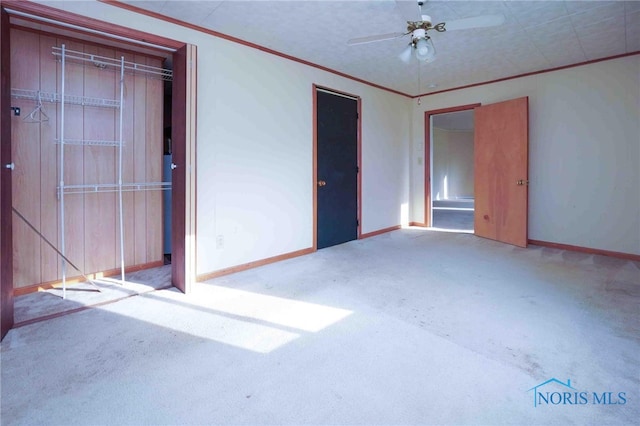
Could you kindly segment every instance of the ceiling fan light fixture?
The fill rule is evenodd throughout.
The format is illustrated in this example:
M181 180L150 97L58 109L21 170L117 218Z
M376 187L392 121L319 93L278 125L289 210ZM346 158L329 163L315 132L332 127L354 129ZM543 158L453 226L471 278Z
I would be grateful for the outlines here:
M431 45L426 38L419 38L415 44L416 58L421 61L427 61L433 57L432 50L433 46L432 42Z
M428 63L429 63L434 61L436 57L436 50L431 39L432 38L427 37L426 41L429 48L428 52L425 59L423 60Z
M416 58L421 61L427 60L426 59L429 52L429 47L425 39L424 38L420 38L415 44L416 54Z
M410 62L412 56L414 45L413 47L413 43L411 43L407 45L407 47L400 53L399 57L403 62L408 63Z
M417 21L407 21L406 33L396 33L384 34L373 36L355 38L348 40L348 45L355 45L394 39L409 35L411 39L410 43L398 56L403 62L407 63L411 62L414 49L417 61L429 63L436 59L436 49L427 31L442 33L457 30L491 27L501 25L505 22L505 16L501 14L476 16L438 23L434 25L431 16L424 14L422 8L426 0L417 0L421 20Z

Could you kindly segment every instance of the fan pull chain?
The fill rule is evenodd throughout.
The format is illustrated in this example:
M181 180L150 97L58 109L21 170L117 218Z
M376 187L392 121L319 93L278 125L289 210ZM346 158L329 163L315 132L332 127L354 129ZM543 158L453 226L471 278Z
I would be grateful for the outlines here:
M418 65L418 90L419 96L417 102L418 105L421 105L421 95L420 97L421 91L421 63L419 60Z

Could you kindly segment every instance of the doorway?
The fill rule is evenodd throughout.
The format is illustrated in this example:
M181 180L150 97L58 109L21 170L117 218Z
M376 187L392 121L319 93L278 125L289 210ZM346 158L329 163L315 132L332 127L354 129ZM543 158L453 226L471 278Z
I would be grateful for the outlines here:
M163 78L170 78L171 72L162 66L162 58L110 46L23 27L15 21L11 33L12 56L11 91L13 105L21 108L24 114L12 116L12 151L15 164L13 200L14 216L14 287L17 294L25 294L83 277L78 273L124 276L124 271L162 266L162 192L170 190L171 178L163 182L161 169L163 118L162 114ZM70 270L71 261L80 268ZM44 238L53 243L54 248L46 244ZM70 259L60 263L60 255Z
M315 247L321 249L357 239L359 235L359 171L359 110L360 98L315 87L314 91L315 123L315 161L314 198L316 202Z
M432 181L432 227L436 229L457 232L474 233L474 146L474 113L472 109L454 112L431 115Z
M473 232L473 226L475 203L475 196L473 188L473 155L471 157L471 168L469 176L470 165L468 155L473 152L474 109L481 104L470 104L460 106L429 111L425 111L425 195L425 226L456 232ZM469 137L471 137L471 149L469 149Z
M173 64L174 71L171 139L175 166L172 166L171 193L178 193L178 197L174 196L171 204L173 261L167 283L185 292L195 280L195 222L195 80L196 65L188 68L188 64L196 64L196 47L158 36L148 34L55 9L44 5L23 2L12 4L10 11L2 7L3 30L2 45L3 105L13 101L10 78L11 58L9 54L9 28L25 28L29 31L48 33L54 36L89 43L108 44L113 49L140 53L170 60ZM14 291L15 277L12 272L14 259L13 250L6 250L6 242L2 251L2 338L13 325ZM2 177L2 217L11 221L14 216L12 211L11 176L13 169L8 168ZM7 107L2 110L3 135L11 135L11 122L20 113ZM14 155L11 151L11 137L2 137L2 163L13 165ZM7 226L2 241L12 241L14 230ZM158 231L158 244L150 244L162 253L162 234ZM162 126L159 130L159 149L162 153ZM52 26L44 24L54 18L58 25ZM59 246L55 231L50 239ZM157 170L162 172L162 159L159 158ZM162 211L160 207L152 213L162 216ZM49 105L49 112L55 112L56 108ZM104 67L94 64L98 72ZM55 245L49 244L50 249L56 250ZM155 191L159 198L161 191ZM162 105L160 101L159 106L161 112Z
M425 112L425 226L429 227L433 226L433 200L434 196L432 181L433 172L432 155L433 135L432 128L432 117L441 114L473 110L474 120L473 143L474 147L473 162L474 235L526 248L528 240L528 97L523 97L485 105L475 104Z

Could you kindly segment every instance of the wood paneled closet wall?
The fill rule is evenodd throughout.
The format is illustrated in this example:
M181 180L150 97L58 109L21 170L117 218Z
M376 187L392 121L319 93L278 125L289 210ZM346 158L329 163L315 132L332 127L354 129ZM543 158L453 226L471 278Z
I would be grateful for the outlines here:
M12 106L21 108L21 116L12 115L13 183L13 206L33 224L48 240L60 247L61 240L59 208L57 189L60 179L59 157L60 103L43 102L44 115L37 113L30 119L29 114L38 105L34 100L12 99ZM162 181L164 83L161 79L143 74L125 73L123 114L123 183L158 182ZM65 194L65 255L86 273L113 272L120 267L120 246L117 195L112 192ZM64 44L67 49L118 59L123 55L127 61L161 67L161 59L13 27L11 35L11 87L59 94L61 87L61 64L52 53L52 47ZM123 194L125 259L126 268L161 266L163 257L162 238L162 192L156 190L127 192ZM61 279L61 257L18 217L13 215L14 287L18 293ZM110 146L70 145L65 147L64 184L117 184L117 148ZM90 140L118 140L119 112L115 109L65 104L65 139ZM119 99L119 71L90 64L67 62L65 69L65 92L70 95L112 99ZM67 277L79 275L67 266Z

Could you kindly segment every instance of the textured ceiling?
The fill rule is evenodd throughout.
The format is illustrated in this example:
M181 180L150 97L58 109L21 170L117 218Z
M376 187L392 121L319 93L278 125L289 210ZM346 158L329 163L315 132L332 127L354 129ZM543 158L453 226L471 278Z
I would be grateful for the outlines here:
M347 46L347 40L357 37L406 31L406 21L418 19L416 2L387 0L353 1L263 1L228 0L218 1L150 1L129 0L125 3L206 28L329 68L372 83L413 96L607 57L640 51L640 1L426 1L422 12L430 15L434 23L487 14L504 14L506 22L499 27L453 31L441 33L429 31L438 54L433 63L403 62L397 57L409 41L409 37L353 46Z

